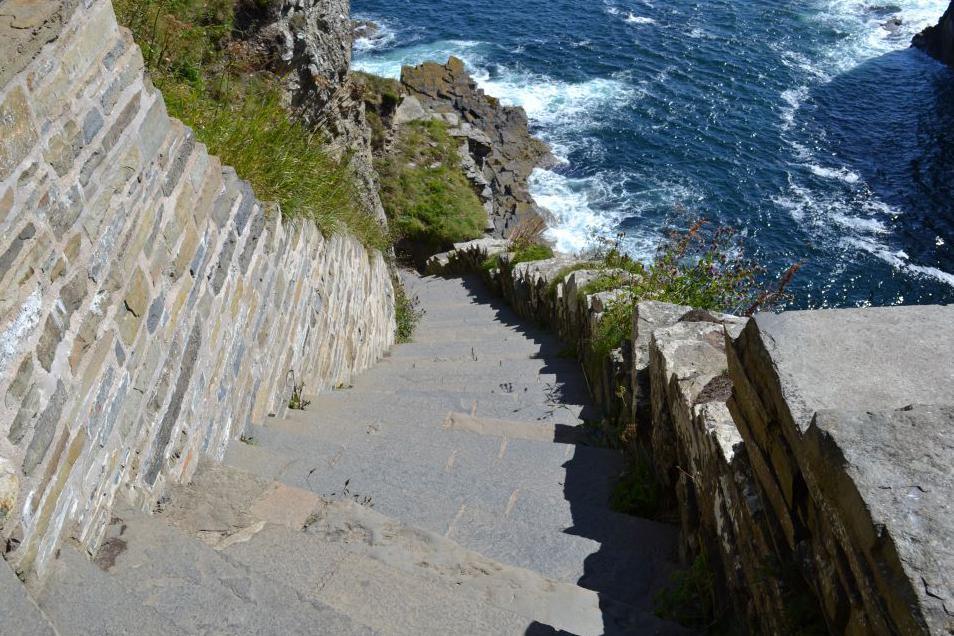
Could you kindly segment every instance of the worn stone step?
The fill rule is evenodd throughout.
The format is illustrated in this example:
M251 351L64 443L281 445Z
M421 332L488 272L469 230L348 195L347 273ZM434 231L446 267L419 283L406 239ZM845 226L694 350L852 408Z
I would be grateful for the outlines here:
M391 442L399 436L383 434L372 444L353 446L337 444L322 438L266 429L257 429L252 449L247 444L230 450L226 459L260 474L328 496L340 496L346 482L354 496L369 497L388 514L401 514L401 506L416 517L407 522L427 522L429 529L443 533L461 505L475 505L504 516L517 502L522 508L527 500L547 500L556 506L548 515L553 522L540 528L563 531L561 510L570 506L564 499L571 499L577 507L588 506L604 510L613 484L621 469L620 459L599 449L565 446L554 447L548 462L534 457L542 454L540 444L529 441L457 436L453 445L440 446L426 442L395 447ZM570 475L562 466L570 462L579 467Z
M567 381L565 377L552 374L542 374L531 377L512 375L502 373L496 376L485 374L452 375L444 373L428 373L429 379L424 381L413 373L394 373L387 375L367 376L356 378L351 386L339 390L353 389L358 391L397 392L417 389L423 386L431 390L458 394L462 393L549 396L574 404L584 404L589 401L585 388L575 383Z
M370 377L395 373L405 373L410 371L422 378L422 384L427 381L427 373L439 373L464 377L485 374L488 379L493 379L503 375L512 376L521 376L529 378L542 374L552 374L568 378L583 380L579 363L573 359L558 357L511 358L507 359L484 356L478 360L468 359L463 360L415 359L404 357L386 357L366 374Z
M18 634L44 636L54 636L56 632L49 618L37 605L11 567L4 560L0 565L0 633L13 635Z
M442 537L400 523L353 502L323 500L313 493L260 479L226 467L203 466L192 483L174 490L160 518L218 549L224 555L266 578L280 577L306 599L331 605L385 633L523 634L533 624L543 624L580 634L604 633L597 594L573 585L545 579L536 573L493 562Z
M279 579L257 576L207 544L173 527L137 511L118 511L110 528L111 535L99 552L94 563L75 550L64 550L39 599L41 606L56 624L61 635L107 634L281 634L300 633L373 634L373 630L320 601L301 598L296 590Z
M574 425L597 420L600 416L599 410L590 405L570 404L549 400L546 395L534 394L482 393L440 390L416 390L385 392L342 390L309 397L311 404L307 407L317 419L338 420L350 419L365 422L393 420L411 423L415 421L441 422L449 412L461 412L488 418L547 422Z
M417 330L414 335L413 342L469 341L474 340L491 340L503 338L520 338L531 341L553 339L545 337L549 335L542 332L530 332L518 326L510 326L497 322L489 322L479 321L464 326L457 323L444 325L430 324L423 330Z

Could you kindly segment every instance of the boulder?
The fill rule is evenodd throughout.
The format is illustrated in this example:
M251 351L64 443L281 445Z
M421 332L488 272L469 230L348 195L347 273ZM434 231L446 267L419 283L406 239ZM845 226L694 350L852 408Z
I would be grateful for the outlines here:
M901 410L912 404L954 403L954 307L920 306L758 314L728 348L733 394L728 406L743 438L762 497L778 524L780 552L799 564L803 578L811 584L830 629L837 632L862 624L868 633L946 633L953 624L943 623L932 600L950 598L951 581L919 570L927 560L947 563L951 554L928 538L949 536L937 525L946 515L937 502L954 499L950 482L938 481L937 471L949 471L954 461L950 445L937 437L947 422L944 410ZM917 544L920 553L905 553L898 545ZM929 496L917 487L922 482L936 491ZM912 525L920 525L927 534L917 535Z

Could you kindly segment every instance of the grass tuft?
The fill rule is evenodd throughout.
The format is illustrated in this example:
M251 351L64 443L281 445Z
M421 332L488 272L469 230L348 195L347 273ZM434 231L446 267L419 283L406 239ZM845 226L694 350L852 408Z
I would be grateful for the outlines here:
M477 195L461 170L457 143L449 134L445 123L436 121L410 123L402 128L396 140L392 153L376 162L381 184L381 197L398 245L427 255L451 248L453 243L475 239L483 235L486 218L486 213Z
M622 289L624 293L609 306L593 336L594 350L604 355L620 346L630 330L630 322L636 302L654 300L715 311L748 315L786 299L785 289L801 265L796 264L783 273L774 287L766 284L763 268L746 257L734 232L729 228L709 229L705 220L698 220L686 232L672 232L651 264L644 266L613 249L604 259L604 266L624 270L628 274L615 280L611 275L593 282L585 288L588 293L605 289Z
M692 562L688 568L676 572L671 576L669 585L657 594L654 600L656 615L662 618L675 621L684 626L704 630L712 627L718 621L715 591L715 575L704 553L700 553Z
M169 113L194 129L197 138L226 164L233 166L240 177L249 181L260 199L279 203L285 218L312 220L325 235L348 231L369 247L385 249L389 242L385 230L361 204L347 157L338 161L329 154L320 135L290 118L280 103L280 82L234 34L235 11L242 4L237 0L116 0L114 5L119 22L130 28L143 53L150 77L163 94Z

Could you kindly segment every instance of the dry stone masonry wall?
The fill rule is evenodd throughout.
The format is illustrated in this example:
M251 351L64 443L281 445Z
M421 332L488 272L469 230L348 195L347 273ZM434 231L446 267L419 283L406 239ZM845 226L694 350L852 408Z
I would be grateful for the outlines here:
M91 551L99 544L116 498L123 495L144 508L153 506L167 483L188 479L201 457L220 458L229 440L240 435L246 425L285 410L293 383L304 383L310 391L337 385L376 361L394 341L394 296L385 259L347 236L323 237L311 223L289 223L254 197L249 185L208 153L188 128L168 116L161 97L144 76L142 56L127 31L118 27L109 1L51 2L8 0L0 5L0 282L0 524L7 556L21 571L42 573L61 541L70 536Z
M550 325L577 349L592 391L609 420L628 430L627 440L649 451L657 479L680 516L682 556L687 562L702 559L716 582L716 606L742 622L750 633L954 634L954 478L950 469L954 462L954 308L932 306L767 313L746 319L652 301L636 303L630 339L608 357L595 355L589 340L616 291L585 295L578 291L598 273L584 268L563 275L575 260L566 256L510 266L506 240L484 239L460 245L428 262L432 274L477 271L488 256L500 254L501 267L484 276L524 317Z

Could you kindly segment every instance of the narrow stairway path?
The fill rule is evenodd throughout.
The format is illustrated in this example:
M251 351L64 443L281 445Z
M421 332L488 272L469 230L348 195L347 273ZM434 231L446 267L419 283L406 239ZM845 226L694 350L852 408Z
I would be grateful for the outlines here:
M311 398L307 409L255 425L229 448L224 465L202 465L192 483L172 490L153 516L118 510L105 545L94 560L65 548L48 583L36 596L42 610L61 633L454 634L679 634L685 631L652 615L652 596L670 573L676 535L675 527L612 512L607 501L623 461L617 452L587 444L593 412L578 363L560 354L565 348L554 336L527 324L486 294L478 280L425 278L406 273L406 284L425 312L413 343L396 346L389 357L346 387Z

